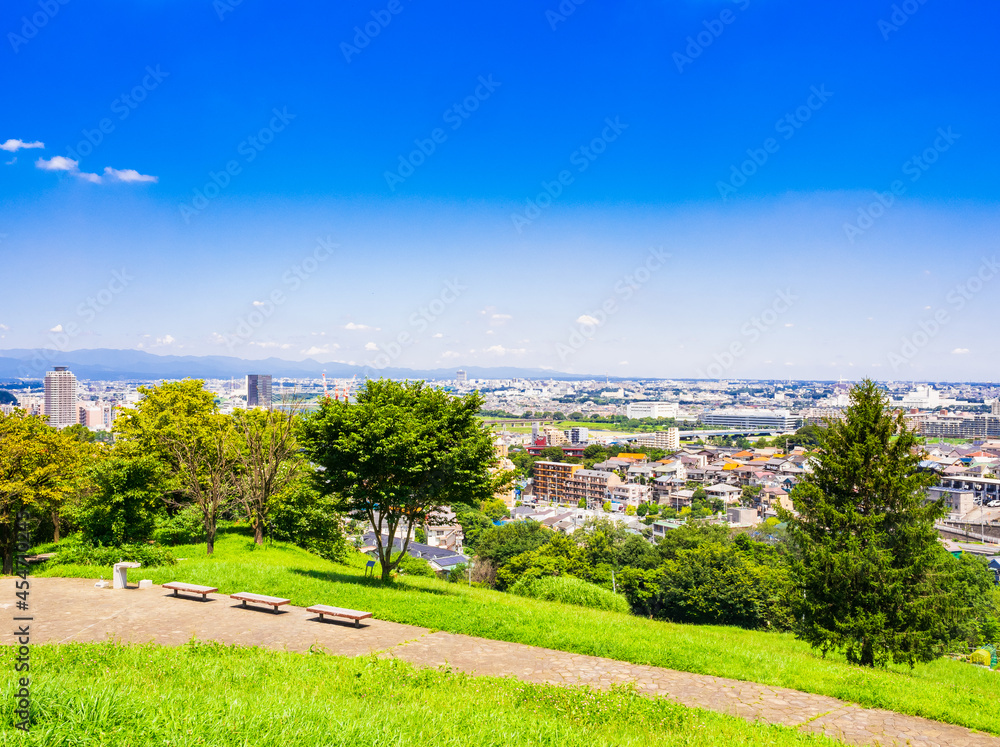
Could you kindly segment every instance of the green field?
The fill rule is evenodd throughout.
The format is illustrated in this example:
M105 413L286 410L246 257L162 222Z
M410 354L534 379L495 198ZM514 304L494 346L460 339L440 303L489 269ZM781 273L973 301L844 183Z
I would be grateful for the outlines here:
M29 737L13 728L15 689L9 677L0 688L0 744L59 745L334 745L439 746L444 747L546 745L556 746L735 745L835 745L839 742L798 733L790 728L749 723L741 719L643 697L628 687L602 693L583 688L530 685L510 679L480 678L438 670L418 670L403 662L366 657L350 659L316 653L298 654L193 642L177 649L149 645L83 644L34 646L32 687L33 721ZM5 647L0 666L12 670L12 656Z
M789 634L752 631L726 627L677 625L632 616L528 599L428 578L404 577L388 587L363 577L364 556L354 555L349 565L334 564L285 543L257 549L245 535L232 530L221 533L214 557L206 558L203 545L176 547L178 557L187 557L175 566L129 572L134 582L141 576L159 583L175 580L217 586L222 593L250 591L287 597L300 606L322 603L372 611L377 618L470 635L762 683L831 696L862 704L962 725L1000 735L999 674L948 659L924 665L874 670L850 665L839 655L823 658ZM50 566L35 575L110 578L110 570L88 566Z

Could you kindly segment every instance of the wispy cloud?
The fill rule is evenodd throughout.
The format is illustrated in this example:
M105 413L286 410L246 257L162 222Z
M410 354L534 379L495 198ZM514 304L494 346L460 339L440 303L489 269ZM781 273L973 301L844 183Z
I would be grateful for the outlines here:
M114 181L118 181L128 183L158 183L158 177L149 175L144 175L133 169L126 169L120 170L109 167L105 167L104 172L105 177Z
M133 169L118 170L111 167L104 167L104 178L95 173L84 172L80 171L78 161L62 156L55 156L50 159L38 158L35 163L37 168L48 171L62 171L94 184L101 184L106 180L110 182L137 183L158 183L158 177L142 174Z
M963 354L967 354L971 351L970 350L966 348L957 348L952 351L952 354L960 355Z
M345 330L358 331L371 331L369 330L379 331L382 329L378 327L373 327L365 324L361 324L350 322L343 326Z
M33 149L37 148L42 149L46 146L40 141L35 141L29 142L18 139L9 139L0 144L0 150L11 152L15 152L21 149Z

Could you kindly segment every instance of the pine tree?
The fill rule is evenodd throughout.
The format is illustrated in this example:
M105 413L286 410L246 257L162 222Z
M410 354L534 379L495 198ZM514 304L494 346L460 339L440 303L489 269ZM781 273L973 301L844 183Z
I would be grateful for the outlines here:
M833 422L819 433L820 449L814 471L791 493L797 516L787 515L790 537L797 552L793 578L798 581L800 594L796 595L797 636L823 651L843 650L849 661L866 666L884 665L889 661L913 663L932 659L941 654L940 610L947 605L940 576L940 552L933 524L948 511L941 501L927 501L926 489L937 481L935 474L919 470L920 452L915 434L906 427L902 414L889 412L888 399L872 380L866 380L852 390L844 420Z

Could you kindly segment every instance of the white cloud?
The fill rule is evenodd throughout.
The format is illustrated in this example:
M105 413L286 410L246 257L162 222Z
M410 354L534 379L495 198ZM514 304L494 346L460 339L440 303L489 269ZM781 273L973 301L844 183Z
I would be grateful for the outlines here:
M16 163L17 162L17 158L15 155L10 161L6 161L5 164L8 165L12 165Z
M461 354L455 351L449 351L445 351L442 355L442 358L458 358Z
M311 356L315 355L326 354L330 352L330 345L325 345L323 346L312 346L305 350L300 352L304 355Z
M10 327L4 324L0 324L0 331L8 331Z
M45 148L44 143L37 141L28 142L18 139L9 139L0 144L0 149L9 152L15 152L20 149L24 149Z
M630 363L626 360L625 361L621 361L620 360L619 365L627 365Z
M970 352L969 349L965 348L957 348L952 351L952 354L967 354Z
M63 171L76 172L78 169L78 161L61 156L55 156L48 160L42 158L38 158L35 163L36 167L44 170L53 171Z
M794 327L794 324L792 323L785 323L784 327L789 328Z
M368 351L374 351L378 350L378 345L374 342L369 342L365 345L364 349Z
M158 177L154 176L141 174L137 171L133 169L126 169L120 170L109 167L105 167L104 172L105 177L114 180L127 183L158 183Z
M62 333L64 330L62 325L60 324L59 324L49 330L50 332L57 333Z
M216 332L211 333L211 340L215 343L222 344L227 342L226 336Z
M268 349L276 348L284 350L292 347L292 345L288 343L280 343L273 341L262 342L258 341L252 341L248 343L250 346Z
M382 329L378 327L374 327L367 325L363 324L359 324L352 322L350 322L344 325L344 329L348 330L357 331L366 331L370 330L379 331Z
M513 349L504 347L501 345L494 345L485 349L485 352L500 356L511 355L520 355L525 353L527 349L521 348Z
M35 163L37 168L48 171L62 171L66 172L91 183L100 184L104 182L101 176L95 173L80 172L78 161L61 156L55 156L48 160L41 158L37 159ZM158 177L144 175L132 169L121 170L105 167L104 173L107 180L129 183L158 182Z
M495 320L508 320L513 318L512 315L508 314L494 313L491 318Z
M156 337L156 345L170 345L175 342L175 338L171 337L173 336L168 334L161 337Z
M590 315L584 314L576 319L576 323L585 325L596 326L600 324L599 320Z
M443 334L441 333L437 333L433 335L433 338L438 339L443 338Z

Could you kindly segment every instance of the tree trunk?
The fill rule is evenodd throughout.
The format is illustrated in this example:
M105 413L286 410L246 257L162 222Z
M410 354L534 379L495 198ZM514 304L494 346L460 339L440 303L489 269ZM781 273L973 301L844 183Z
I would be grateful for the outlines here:
M207 555L213 554L214 550L214 545L216 533L216 528L214 524L210 527L206 527L207 545Z
M13 574L13 553L7 548L5 548L3 554L3 568L2 572L4 576Z
M262 521L258 517L258 519L254 527L254 540L257 545L263 545L264 539L264 526Z
M861 657L859 663L863 666L870 667L874 667L875 664L873 647L871 641L867 638L863 639Z
M52 513L52 520L54 525L54 529L53 542L57 544L60 540L60 519L58 510L54 510Z

